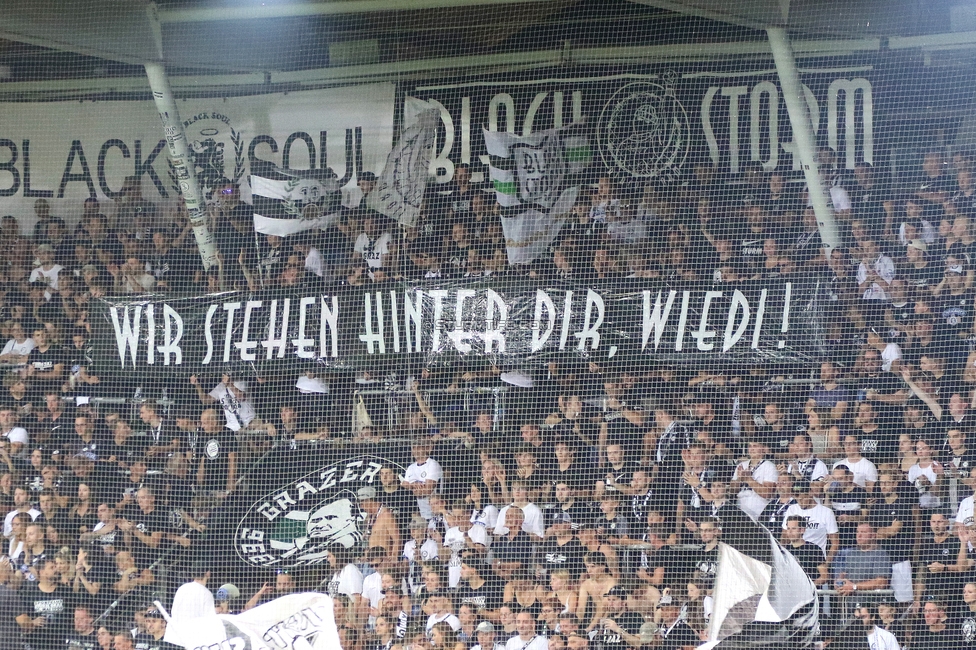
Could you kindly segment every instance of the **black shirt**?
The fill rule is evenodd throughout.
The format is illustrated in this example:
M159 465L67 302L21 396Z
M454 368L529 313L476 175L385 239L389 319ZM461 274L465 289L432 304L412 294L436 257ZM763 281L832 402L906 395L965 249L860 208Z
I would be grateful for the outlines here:
M868 520L876 529L890 526L896 521L900 521L902 525L900 532L893 537L880 540L882 549L888 553L893 563L898 563L909 559L914 543L914 524L913 505L909 499L901 495L892 503L887 503L883 496L876 501L869 514Z
M201 451L205 469L203 487L210 490L226 490L229 470L229 454L237 452L237 441L232 431L222 430L214 434L202 433L203 446Z
M685 646L689 646L696 647L701 644L701 640L698 636L685 621L679 620L667 633L660 648L663 650L680 650Z
M629 611L625 611L617 614L605 613L605 617L613 620L622 630L631 635L639 635L641 627L644 621L642 617L635 612ZM624 650L630 646L622 637L619 633L606 628L600 627L596 639L596 643L597 647L603 650Z
M171 529L168 514L157 505L149 514L145 513L136 504L127 508L123 514L124 518L145 535L151 535L156 532L168 533ZM131 532L131 547L138 567L148 566L159 557L163 549L162 541L157 548L152 548L139 539L135 532Z
M819 577L819 566L826 563L826 561L823 550L817 545L809 542L805 542L800 547L786 546L787 550L791 552L805 572L811 579L815 579Z
M563 545L558 544L556 538L551 538L541 546L537 556L542 569L548 574L557 569L567 569L573 581L578 580L584 569L583 558L585 554L585 549L575 538L571 538L569 542Z
M33 650L45 650L62 647L67 636L71 631L73 614L70 599L72 593L66 588L58 585L52 593L42 592L36 583L28 583L20 591L22 602L19 613L26 614L32 619L43 617L46 621L44 625L24 635Z
M478 612L485 610L495 610L502 606L504 590L503 585L491 580L487 580L479 589L472 589L467 582L463 582L458 586L455 599L458 605L467 604L473 605Z

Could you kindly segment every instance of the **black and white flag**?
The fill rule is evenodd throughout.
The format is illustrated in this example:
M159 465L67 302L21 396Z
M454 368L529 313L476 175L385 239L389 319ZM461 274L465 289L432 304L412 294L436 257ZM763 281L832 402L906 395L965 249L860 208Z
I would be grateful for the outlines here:
M819 629L819 601L816 587L792 554L778 543L770 532L741 511L737 510L723 515L718 567L713 590L713 611L708 632L709 640L699 648L709 650L716 647L720 650L772 647L805 647L812 644Z
M284 237L315 228L322 229L332 224L337 218L341 204L341 195L337 177L331 169L295 170L284 170L270 163L256 164L251 172L250 183L254 213L254 224L256 232Z
M430 173L429 169L436 142L437 129L440 119L439 109L429 107L429 103L412 100L410 106L414 115L413 119L405 119L405 126L399 141L389 154L386 164L374 190L367 196L367 207L389 217L405 226L415 226L422 205Z
M502 221L510 264L524 264L532 261L544 253L555 239L569 215L578 195L579 172L583 171L592 161L588 138L582 131L581 124L538 132L523 136L484 129L486 148L489 154L489 170L497 201L504 208Z

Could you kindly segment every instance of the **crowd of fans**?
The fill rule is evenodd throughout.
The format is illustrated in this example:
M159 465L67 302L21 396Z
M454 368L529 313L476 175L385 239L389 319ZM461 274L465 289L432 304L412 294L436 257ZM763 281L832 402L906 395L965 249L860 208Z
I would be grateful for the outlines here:
M166 622L151 601L170 602L195 550L206 556L208 518L236 491L246 488L251 464L273 444L313 455L340 443L409 439L414 462L401 476L387 468L356 496L368 517L365 548L330 553L326 570L255 576L216 589L219 611L241 611L297 589L325 589L334 596L344 650L560 650L695 647L706 639L723 517L738 508L768 527L824 592L823 631L849 625L834 643L870 642L872 648L976 648L976 447L976 266L976 158L928 152L915 185L895 190L867 163L846 174L825 149L820 162L834 209L841 244L826 254L802 186L781 173L750 167L737 179L722 178L707 164L696 164L684 183L634 188L602 178L582 195L546 258L515 268L507 265L502 210L462 164L451 183L431 188L419 226L403 230L365 207L345 208L332 227L287 238L254 234L252 214L234 182L215 187L210 229L220 253L220 267L203 271L183 208L167 212L143 197L135 177L111 207L89 198L73 231L39 198L33 232L23 233L15 215L0 219L0 322L3 337L0 409L0 514L4 515L0 570L0 648L162 648ZM716 285L788 276L821 279L828 356L819 366L675 367L625 359L564 359L517 375L482 358L448 370L394 364L354 373L270 371L252 376L187 377L163 386L138 377L104 376L90 360L91 302L108 295L379 283L402 279L510 276L587 281L628 277L675 279ZM508 388L500 402L461 399L474 388ZM389 388L396 399L357 399L355 388ZM188 576L202 590L216 577L194 562ZM376 180L365 173L358 186L368 196Z

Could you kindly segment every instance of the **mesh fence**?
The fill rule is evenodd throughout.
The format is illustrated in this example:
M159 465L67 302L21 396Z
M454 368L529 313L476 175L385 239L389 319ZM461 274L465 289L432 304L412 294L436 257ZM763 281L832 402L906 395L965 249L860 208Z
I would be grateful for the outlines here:
M149 11L91 1L63 8L52 22L12 16L26 44L0 40L0 326L0 512L4 517L0 589L0 648L334 647L333 631L345 650L563 650L756 645L937 649L976 647L976 572L973 561L976 377L976 124L971 113L973 38L959 9L953 33L921 9L893 12L911 27L839 33L815 17L789 34L787 50L775 51L774 34L625 2L502 2L398 11L365 3L227 5L163 3ZM317 623L323 604L286 599L307 591L332 595L336 630ZM233 613L216 632L193 617ZM165 84L142 61L167 63Z

